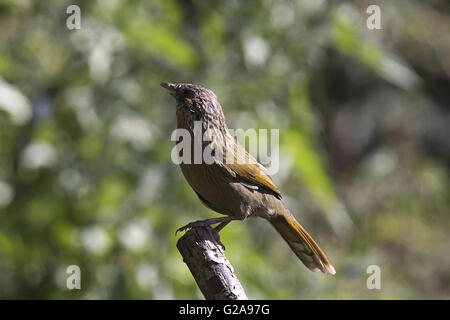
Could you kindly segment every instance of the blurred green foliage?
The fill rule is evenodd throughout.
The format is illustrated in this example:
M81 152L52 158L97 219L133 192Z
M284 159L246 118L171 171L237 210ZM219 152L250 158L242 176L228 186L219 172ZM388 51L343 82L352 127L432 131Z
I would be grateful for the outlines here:
M450 203L449 180L450 148L449 84L450 66L450 16L447 1L332 1L303 0L225 1L76 1L81 9L81 30L68 30L66 25L68 1L20 1L0 1L0 248L0 298L93 299L194 299L202 297L175 247L174 230L188 222L218 215L203 207L169 157L173 144L169 137L175 126L174 100L158 85L162 81L199 83L213 90L220 99L230 128L280 128L281 170L273 176L290 208L328 254L338 273L333 277L309 272L267 222L257 219L232 223L221 232L226 251L250 299L335 299L450 298ZM81 290L66 289L66 268L73 263L81 267ZM367 5L380 5L382 30L366 29ZM381 290L368 290L366 285L368 265L381 267Z

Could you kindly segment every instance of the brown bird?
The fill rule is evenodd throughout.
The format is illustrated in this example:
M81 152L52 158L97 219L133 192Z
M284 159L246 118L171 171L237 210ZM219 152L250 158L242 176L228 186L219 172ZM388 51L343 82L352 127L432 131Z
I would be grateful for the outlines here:
M243 220L250 216L257 216L268 220L284 239L295 254L309 269L315 272L320 271L327 274L335 274L335 270L321 249L285 206L281 199L280 192L262 165L241 146L229 133L221 106L215 94L210 90L198 85L182 83L174 83L162 82L161 84L176 100L177 128L186 129L193 136L200 134L195 129L194 121L201 121L201 134L208 131L210 140L202 142L202 150L213 144L215 152L211 152L214 161L208 163L204 161L194 163L194 142L191 143L191 163L180 163L181 169L186 179L203 204L207 207L226 216L207 220L193 222L177 230L179 231L198 226L220 223L215 229L219 231L232 220Z

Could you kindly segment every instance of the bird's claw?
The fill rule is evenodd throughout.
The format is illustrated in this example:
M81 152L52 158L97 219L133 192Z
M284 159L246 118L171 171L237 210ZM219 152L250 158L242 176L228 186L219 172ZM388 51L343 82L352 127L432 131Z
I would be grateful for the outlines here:
M178 232L180 232L184 231L189 228L189 229L192 228L187 225L184 226L179 228L175 231L175 235L177 235Z
M219 233L217 231L214 236L217 243L218 244L221 246L223 251L225 251L225 245L221 242Z
M177 235L178 231L179 232L185 231L188 227L186 226L184 226L179 228L175 231L175 235Z
M188 224L179 228L175 231L175 235L179 232L186 231L184 230L191 229L196 227L205 226L209 226L209 224L202 221L196 221L194 222L188 223Z

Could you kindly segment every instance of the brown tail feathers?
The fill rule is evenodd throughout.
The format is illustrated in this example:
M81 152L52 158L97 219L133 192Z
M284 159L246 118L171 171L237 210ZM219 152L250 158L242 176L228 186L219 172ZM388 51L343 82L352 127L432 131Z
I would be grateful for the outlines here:
M336 272L324 253L308 233L290 213L286 213L277 215L269 219L271 223L284 239L292 250L304 264L307 267L312 271L316 272L321 271L326 274L330 274L334 275Z

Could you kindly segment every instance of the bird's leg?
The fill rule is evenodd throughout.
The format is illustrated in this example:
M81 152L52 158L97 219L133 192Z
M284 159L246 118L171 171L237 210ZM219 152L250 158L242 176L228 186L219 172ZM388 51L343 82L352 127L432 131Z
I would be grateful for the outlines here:
M204 220L200 220L189 223L186 225L177 229L176 233L183 231L189 228L192 228L204 226L209 226L213 224L220 223L220 225L219 226L215 228L218 233L226 224L233 220L238 220L238 218L231 216L227 216L225 217L213 218Z
M227 220L229 221L224 221L219 224L219 225L214 228L217 232L218 233L230 222L233 220Z
M219 232L230 222L235 219L229 219L231 220L221 222L219 225L214 228L214 229L217 233L216 232L217 236L216 241L221 245L223 250L225 251L225 247L223 243L222 243L220 239L220 235Z

